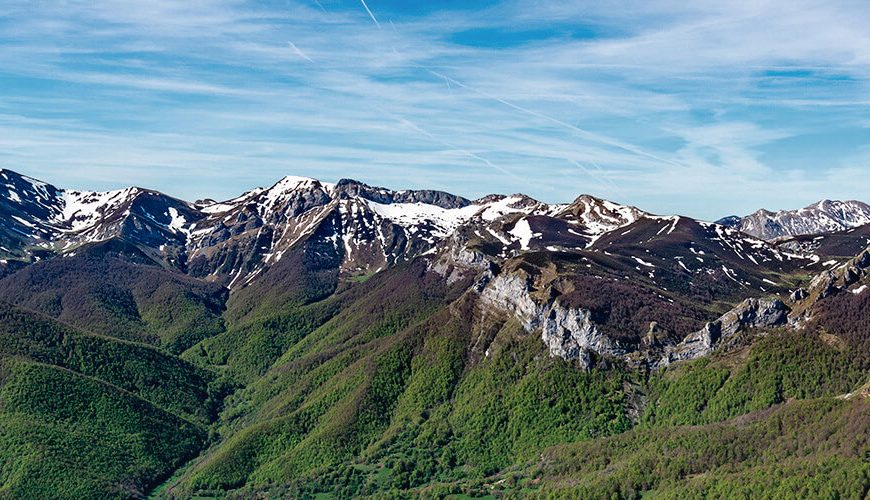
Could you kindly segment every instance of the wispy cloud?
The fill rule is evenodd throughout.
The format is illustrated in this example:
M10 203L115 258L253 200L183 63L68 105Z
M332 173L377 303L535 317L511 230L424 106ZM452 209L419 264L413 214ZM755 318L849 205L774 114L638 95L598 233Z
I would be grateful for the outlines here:
M96 181L150 184L187 198L236 194L240 186L269 183L275 177L291 172L328 178L351 177L402 188L424 182L467 195L520 191L558 202L589 191L653 210L713 218L728 212L805 205L817 197L861 197L861 183L845 176L870 173L866 128L870 120L870 8L862 1L679 2L675 0L615 2L505 0L478 7L471 2L447 8L432 4L292 0L278 4L234 0L152 1L109 0L36 3L14 0L0 7L0 163L78 187Z

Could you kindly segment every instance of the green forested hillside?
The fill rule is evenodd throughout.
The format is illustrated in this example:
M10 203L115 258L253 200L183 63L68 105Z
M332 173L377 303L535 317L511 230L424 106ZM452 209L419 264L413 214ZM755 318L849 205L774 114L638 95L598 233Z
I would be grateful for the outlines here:
M206 438L205 429L200 425L173 414L111 384L58 367L5 357L0 364L0 494L18 498L124 498L141 495L176 467L195 454Z
M174 315L172 304L153 307L167 318L179 318L182 324L172 338L187 338L183 325L205 322L209 331L178 356L180 344L155 339L154 345L132 341L124 320L117 335L99 309L52 315L0 303L0 496L84 498L128 497L307 498L476 496L566 498L830 497L863 498L870 487L870 409L864 386L870 378L861 304L847 296L835 305L847 312L834 318L824 316L801 332L789 329L744 332L733 349L650 372L611 358L594 357L590 370L550 354L538 332L529 334L512 314L487 306L474 291L474 276L461 274L445 281L421 260L341 283L323 278L315 263L289 259L273 276L211 309L204 315ZM164 271L115 253L113 266L135 267L145 281L113 281L129 290L152 289ZM145 299L134 307L140 319L151 303ZM101 325L97 335L81 325ZM57 319L75 317L75 327Z
M0 303L0 356L27 359L60 367L107 382L186 418L205 424L212 418L209 413L216 401L209 393L209 384L214 377L209 373L166 353L149 346L86 333L36 313Z
M846 394L868 380L868 367L865 363L865 354L858 345L841 344L831 345L816 333L781 331L761 339L750 348L739 352L682 364L650 378L648 384L650 400L646 407L642 420L642 426L696 425L721 421L750 412L764 409L791 399L807 399Z
M641 496L655 498L836 498L860 500L866 497L870 483L870 441L867 436L870 425L870 403L865 399L844 400L824 398L801 401L792 401L719 423L700 426L677 426L634 430L611 438L559 446L546 450L537 466L525 474L538 479L532 491L548 498L636 498Z
M31 309L91 332L131 341L147 343L178 353L200 341L223 330L222 310L226 297L226 289L161 268L133 245L121 241L112 240L79 248L75 255L38 262L0 281L0 300Z
M152 347L85 333L44 316L5 304L0 304L0 495L16 498L124 498L142 495L197 452L207 441L207 426L221 396L209 373Z

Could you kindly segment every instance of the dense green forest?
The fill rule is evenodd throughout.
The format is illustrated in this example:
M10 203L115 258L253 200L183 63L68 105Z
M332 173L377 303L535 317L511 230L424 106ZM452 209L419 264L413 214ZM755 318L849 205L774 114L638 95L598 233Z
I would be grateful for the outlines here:
M142 495L184 462L194 456L207 440L208 427L220 396L214 393L211 375L168 354L147 346L84 333L45 317L3 304L0 308L0 496L39 498L123 498Z

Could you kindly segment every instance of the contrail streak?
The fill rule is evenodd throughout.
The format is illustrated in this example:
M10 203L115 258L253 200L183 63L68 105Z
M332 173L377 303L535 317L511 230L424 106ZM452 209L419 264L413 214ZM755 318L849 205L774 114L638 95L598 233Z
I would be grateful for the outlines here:
M497 101L518 111L547 120L571 129L580 135L595 141L623 149L636 154L655 159L662 162L675 163L646 152L631 145L625 145L620 142L585 130L577 126L547 115L515 104L493 95L468 86L446 75L434 71L424 66L411 63L416 67L443 79L450 93L454 93L451 82L461 87L483 96ZM434 141L458 151L470 157L481 161L490 167L515 179L524 180L515 174L501 167L494 164L487 159L470 151L458 147L442 140L408 120L381 110L381 112L389 115ZM367 13L378 28L382 27L368 6L365 0L360 0ZM393 30L399 32L390 18L388 21ZM595 176L585 168L578 164L578 166L590 175ZM391 48L395 54L400 55L395 46ZM603 180L612 185L608 178Z
M535 117L540 118L555 124L572 130L577 134L590 140L607 145L645 157L669 164L682 167L680 163L670 160L648 152L633 145L624 143L620 141L591 132L554 117L516 104L494 95L467 85L453 78L420 65L414 65L439 78L445 79L454 85L460 87L487 98L492 99L513 109Z
M381 28L380 24L366 3L365 0L360 0L362 4L369 16L373 21L379 30Z
M392 117L401 123L411 128L432 140L444 146L451 148L464 155L477 160L498 171L513 178L523 181L524 180L513 173L493 163L489 160L473 152L464 149L437 137L435 135L420 127L412 121L385 111L383 112Z
M587 160L594 168L595 166L596 171L600 173L600 177L609 185L610 185L617 194L622 198L627 198L627 197L621 187L615 183L606 175L606 171L599 164L591 160Z
M573 131L578 135L592 141L611 146L634 154L677 166L683 166L679 163L650 153L636 146L605 136L591 132L554 117L516 104L494 95L467 85L455 79L419 64L410 63L414 66L444 80L448 89L452 93L452 84L487 98L492 99L515 110L550 122ZM522 178L475 153L456 146L437 137L408 120L376 107L381 113L389 116L434 141L481 162L502 173L516 179L523 180ZM609 185L616 191L621 191L610 179L605 176L597 164L592 163L602 175L596 175L576 161L566 157L565 160L572 162L579 168L599 182ZM381 25L364 0L359 0L377 28L381 30ZM291 43L290 44L299 55L312 62L309 58ZM394 31L398 31L390 18L389 22ZM399 55L398 49L392 47L393 52ZM315 0L320 6L319 0Z
M571 160L572 163L584 172L590 177L596 180L599 185L606 190L610 189L611 190L622 198L624 198L624 194L621 189L617 186L605 176L603 171L593 162L589 162L596 166L599 173L592 172L576 160Z
M291 49L299 56L303 58L309 62L314 63L314 61L309 57L293 43L289 41L287 42Z

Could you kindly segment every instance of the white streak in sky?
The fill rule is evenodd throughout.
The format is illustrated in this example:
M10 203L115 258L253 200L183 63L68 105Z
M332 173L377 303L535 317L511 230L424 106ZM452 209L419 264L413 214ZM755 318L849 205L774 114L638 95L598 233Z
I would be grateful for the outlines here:
M287 42L290 47L296 54L309 62L314 63L314 61L308 56L292 42L289 41Z
M370 17L378 28L379 29L381 28L380 24L366 3L365 0L360 0L363 6Z
M421 65L415 65L435 76L443 79L455 85L487 98L492 99L515 110L549 121L555 124L572 130L579 135L593 141L630 152L640 156L676 166L680 167L684 166L679 163L648 152L636 146L588 131L549 115L521 106L489 93L470 86L448 76Z
M462 148L443 140L426 130L420 127L415 123L408 119L394 115L391 113L386 113L390 116L392 116L401 123L409 127L441 145L451 148L466 156L480 161L491 168L516 179L523 180L515 174L493 163L489 160L475 153Z
M596 180L605 190L609 190L619 195L623 198L625 198L623 191L610 180L595 162L590 161L591 164L596 167L597 173L586 168L583 164L576 160L571 160L573 164L579 168L590 177Z

